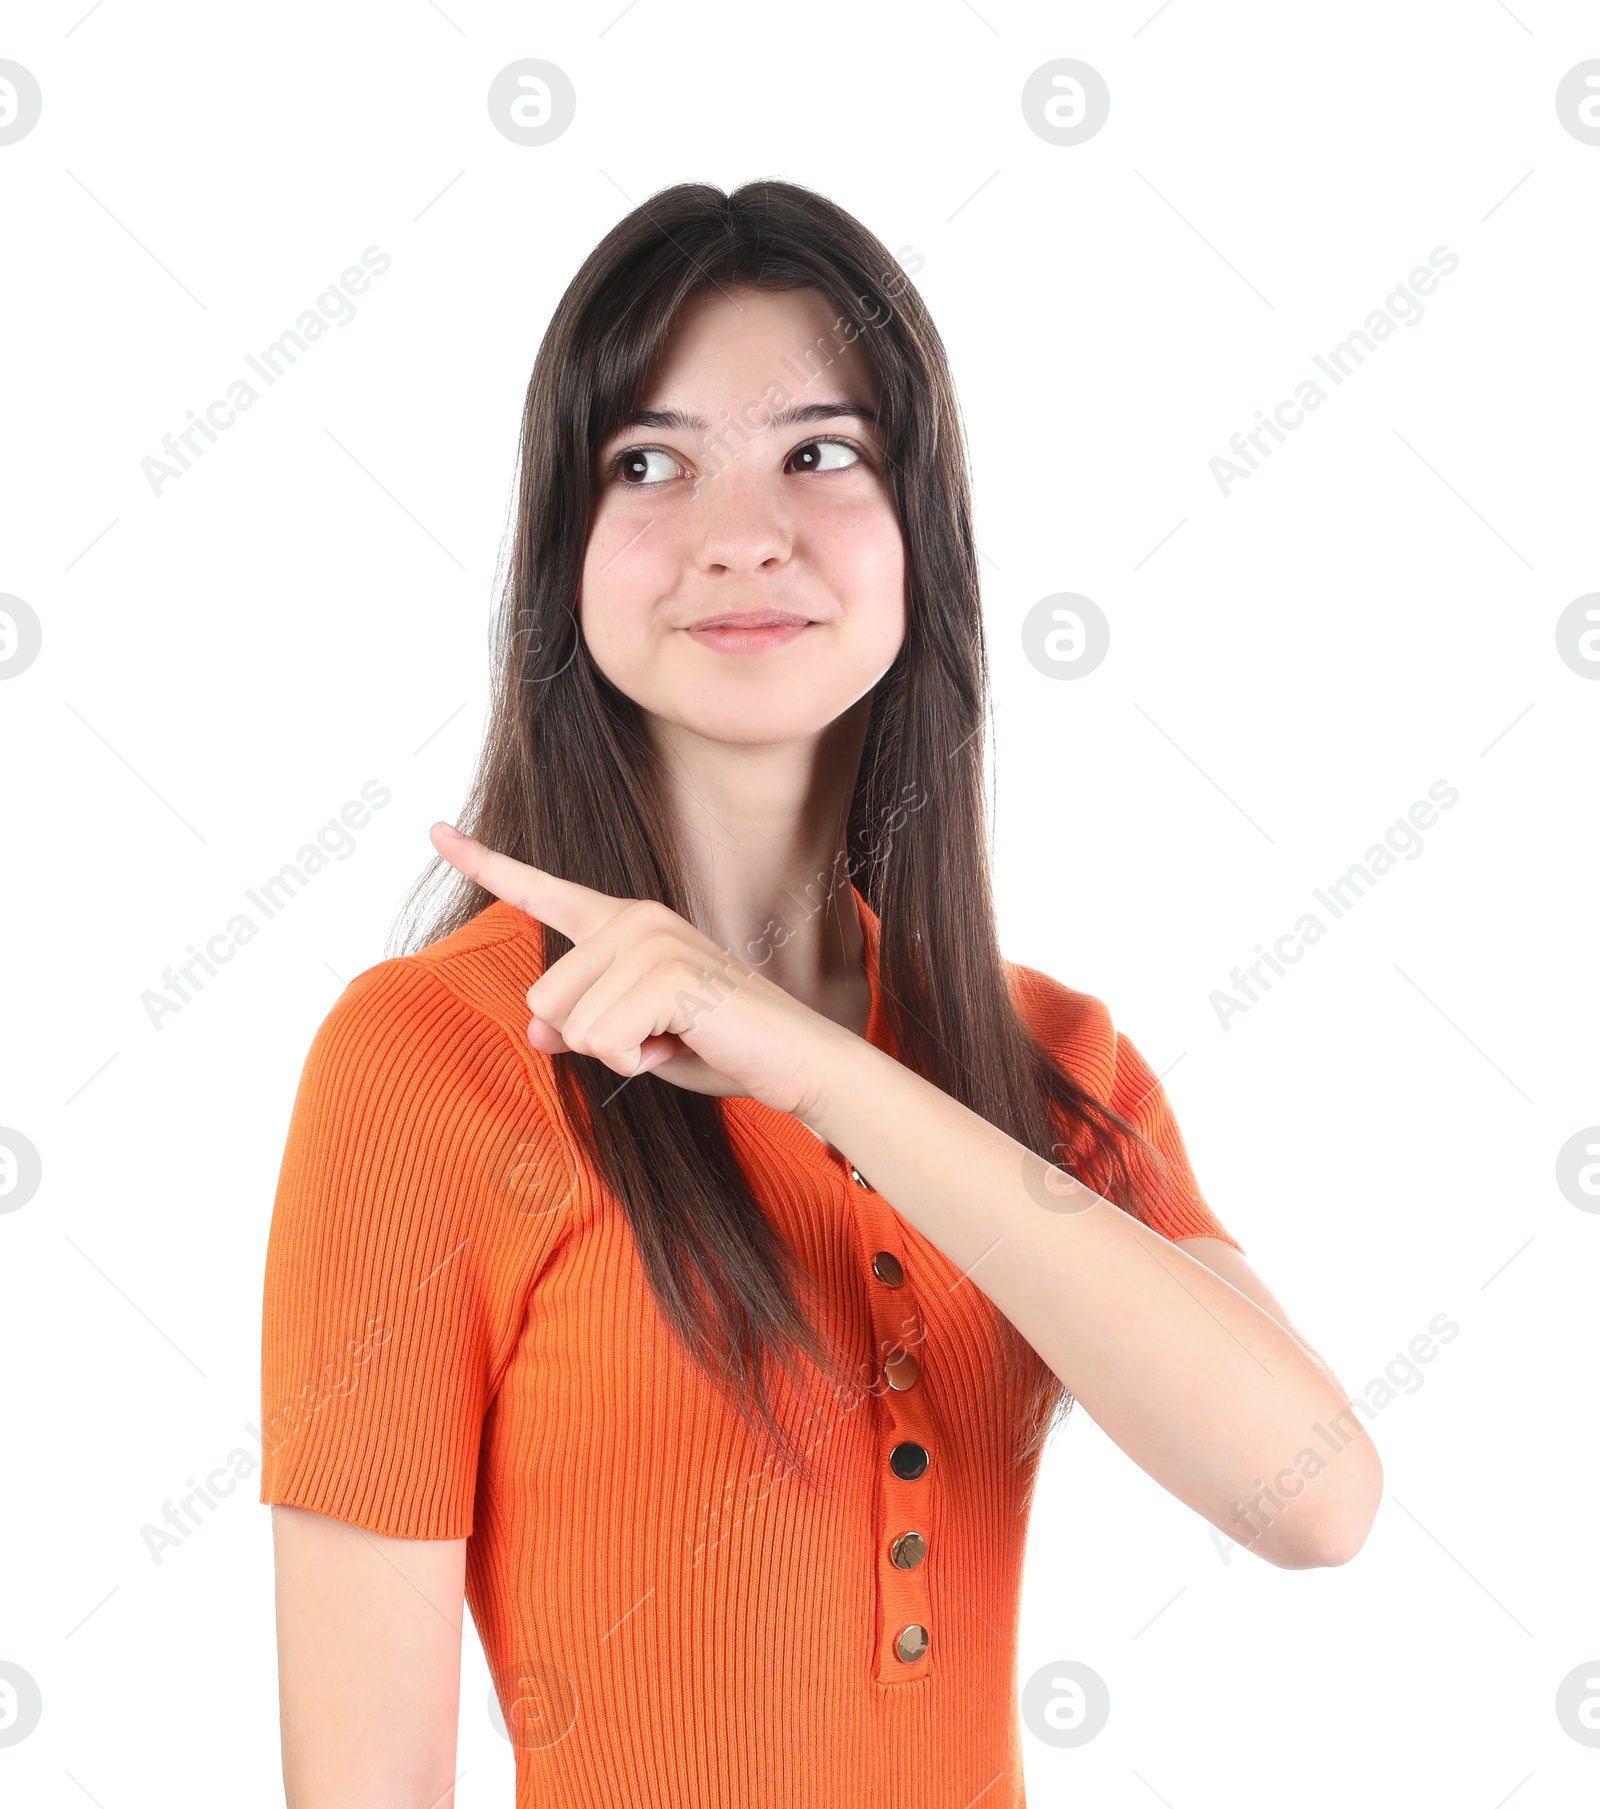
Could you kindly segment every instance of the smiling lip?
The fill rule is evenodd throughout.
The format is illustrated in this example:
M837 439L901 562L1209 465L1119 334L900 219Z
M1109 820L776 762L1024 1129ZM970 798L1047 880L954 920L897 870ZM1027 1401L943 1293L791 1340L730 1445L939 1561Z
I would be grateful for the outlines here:
M687 631L697 641L725 652L752 653L770 650L785 645L812 624L811 619L791 611L762 609L743 612L730 612L708 618L688 626Z

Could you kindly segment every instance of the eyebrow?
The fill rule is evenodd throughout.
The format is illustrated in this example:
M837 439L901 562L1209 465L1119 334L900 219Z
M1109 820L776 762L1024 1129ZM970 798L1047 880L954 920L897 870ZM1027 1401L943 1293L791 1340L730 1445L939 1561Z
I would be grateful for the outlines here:
M791 405L768 414L763 424L775 428L845 417L856 418L875 428L878 423L877 410L840 399L821 402ZM666 431L675 430L705 433L709 427L704 418L676 408L662 409L638 409L627 415L619 424L616 433L637 427Z

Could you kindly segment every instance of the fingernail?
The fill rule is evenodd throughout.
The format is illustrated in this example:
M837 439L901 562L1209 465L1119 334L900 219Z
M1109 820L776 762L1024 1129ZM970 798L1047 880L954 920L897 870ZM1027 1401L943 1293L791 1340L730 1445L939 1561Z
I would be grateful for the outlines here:
M453 825L441 821L434 825L435 829L442 831L447 838L461 840L468 839L457 829Z

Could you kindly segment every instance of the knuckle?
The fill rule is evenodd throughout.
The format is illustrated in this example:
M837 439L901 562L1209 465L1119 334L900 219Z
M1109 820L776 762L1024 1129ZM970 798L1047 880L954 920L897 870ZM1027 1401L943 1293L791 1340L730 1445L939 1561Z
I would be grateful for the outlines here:
M641 939L640 949L653 965L672 966L684 959L682 939L672 927L663 924L650 927Z
M632 1072L633 1063L630 1059L635 1046L614 1035L590 1038L587 1053L614 1071L625 1074Z
M637 932L647 932L664 928L675 915L660 901L650 899L632 900L624 909L622 915L627 918L632 928Z
M698 990L706 985L709 977L706 969L687 955L679 952L668 959L664 964L666 975L676 990Z

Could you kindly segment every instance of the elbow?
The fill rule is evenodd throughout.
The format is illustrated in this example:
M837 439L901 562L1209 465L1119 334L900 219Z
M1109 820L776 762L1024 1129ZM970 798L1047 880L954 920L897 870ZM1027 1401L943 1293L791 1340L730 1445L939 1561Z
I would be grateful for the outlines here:
M1360 1475L1359 1485L1350 1487L1337 1505L1329 1503L1323 1513L1308 1518L1286 1568L1334 1568L1349 1563L1363 1547L1375 1521L1383 1490L1383 1469L1375 1447L1366 1441L1367 1460Z
M1374 1517L1350 1515L1295 1527L1291 1538L1287 1527L1277 1529L1283 1536L1261 1538L1250 1547L1266 1561L1283 1570L1303 1570L1338 1567L1350 1562L1364 1545Z
M1351 1521L1325 1530L1296 1568L1329 1568L1345 1565L1355 1557L1365 1542L1373 1520L1369 1517L1363 1521Z

